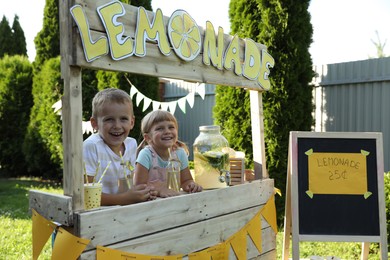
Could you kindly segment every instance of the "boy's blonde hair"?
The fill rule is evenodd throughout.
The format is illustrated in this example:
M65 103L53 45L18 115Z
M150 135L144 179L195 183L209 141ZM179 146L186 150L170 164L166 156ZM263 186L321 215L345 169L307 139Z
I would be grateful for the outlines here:
M99 91L94 97L92 103L92 117L96 119L103 108L106 104L113 103L126 104L127 102L130 106L130 108L132 116L134 116L133 107L132 101L129 94L124 91L120 89L112 88L106 88L106 89Z
M162 110L156 110L147 114L141 121L141 129L142 135L147 134L151 131L152 127L156 124L164 121L168 121L173 122L177 130L178 130L178 124L176 118L170 112ZM177 146L182 148L186 151L187 155L189 152L188 148L186 144L178 140L176 143ZM143 140L140 144L137 149L137 153L147 145L147 143L145 139L143 139Z

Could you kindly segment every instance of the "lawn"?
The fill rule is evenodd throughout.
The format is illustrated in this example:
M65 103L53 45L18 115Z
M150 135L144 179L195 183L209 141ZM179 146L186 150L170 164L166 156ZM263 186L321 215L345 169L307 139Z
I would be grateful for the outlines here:
M29 206L28 193L29 189L39 190L58 194L62 194L62 189L61 184L30 179L0 179L0 252L0 259L13 260L32 259L32 227L31 216L28 211ZM300 254L301 258L310 259L311 256L322 256L322 258L311 258L314 259L326 259L325 256L338 256L333 259L342 259L351 260L360 259L361 243L309 242L300 242ZM374 260L379 259L378 244L371 244L369 259ZM39 259L51 259L51 246L48 241L42 252ZM278 259L281 259L283 237L283 233L279 232L277 236L277 249Z

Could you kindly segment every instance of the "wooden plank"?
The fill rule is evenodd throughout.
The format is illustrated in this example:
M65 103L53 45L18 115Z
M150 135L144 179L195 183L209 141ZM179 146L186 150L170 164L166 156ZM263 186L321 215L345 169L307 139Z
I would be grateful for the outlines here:
M225 69L220 70L212 66L208 66L203 63L202 51L192 62L186 62L178 58L171 49L171 55L165 56L160 52L157 43L148 41L146 44L146 50L147 54L143 57L132 56L119 61L112 60L110 55L106 55L88 63L85 58L80 36L74 38L75 41L74 58L72 65L93 69L100 69L133 73L186 80L192 82L201 82L211 84L215 84L240 87L262 91L262 89L257 82L257 80L250 80L242 76L238 76L234 72ZM91 36L95 39L101 36L106 36L105 30L97 13L96 8L106 3L105 1L99 1L86 0L82 1L75 1L83 7L89 22ZM135 38L137 17L138 10L135 6L124 5L127 14L117 19L123 24L125 30L123 36ZM240 60L245 61L245 41L239 38L239 50ZM224 33L224 53L228 46L233 36ZM200 25L201 42L203 42L205 31ZM151 22L154 18L154 12L147 11ZM259 50L266 49L264 45L257 43ZM168 25L169 17L164 17L164 23Z
M76 213L75 228L77 236L92 240L88 248L96 247L96 245L106 245L111 244L152 233L188 224L197 222L249 208L257 207L267 202L273 193L273 180L269 179L220 189L204 191L200 193L190 194L132 205L120 207L116 207L112 209L107 208L97 211Z
M54 221L66 226L70 226L73 225L72 197L60 195L34 190L29 190L29 210L33 209L37 211L41 215L45 218L51 221Z
M225 241L246 225L246 223L251 220L261 207L256 207L206 220L152 234L136 238L108 246L111 248L133 253L155 255L169 255L182 254L187 255L192 252L196 252ZM276 235L273 230L265 220L261 217L262 232L261 239L262 248L262 252L259 252L251 240L247 235L247 258L250 259L274 250L276 246ZM83 253L81 259L96 259L96 249ZM231 250L229 259L236 259L234 252Z
M83 188L82 145L83 141L82 130L82 97L81 74L81 68L69 66L72 56L73 42L72 40L76 34L75 28L71 28L72 22L69 12L69 8L74 1L60 0L60 26L61 44L60 48L61 54L61 75L64 82L64 94L62 98L62 118L63 130L64 168L63 170L64 182L63 186L65 195L72 196L73 210L78 210L83 209Z
M264 131L263 114L262 97L262 93L250 89L250 95L251 117L252 136L253 150L253 154L255 177L257 179L264 179L269 178L266 166L265 152Z

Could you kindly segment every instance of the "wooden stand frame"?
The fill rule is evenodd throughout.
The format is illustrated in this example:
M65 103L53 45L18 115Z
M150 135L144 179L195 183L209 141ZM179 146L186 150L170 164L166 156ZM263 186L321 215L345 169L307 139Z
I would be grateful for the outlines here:
M107 4L107 0L60 0L61 75L64 81L64 93L62 99L63 141L64 153L63 196L30 190L30 208L34 208L42 216L68 227L78 236L93 238L93 244L107 245L136 252L160 254L173 251L189 251L184 244L169 244L164 242L166 235L178 239L185 239L183 233L200 231L215 232L210 238L194 244L194 250L211 246L238 229L256 209L260 208L273 194L273 180L269 179L265 161L264 136L262 108L262 93L257 82L236 75L230 71L223 71L203 64L201 54L193 62L184 62L174 55L164 56L158 51L156 42L146 42L148 53L145 57L131 57L118 61L113 61L109 54L91 62L86 62L79 33L69 9L76 5L81 5L88 17L91 37L95 39L104 35L105 31L96 13L97 7ZM234 86L250 89L251 109L255 173L258 180L251 183L239 185L225 189L208 191L200 193L122 207L101 208L95 211L84 211L83 185L82 124L82 90L81 77L83 68L116 71L181 79L189 81ZM276 259L276 234L264 223L264 232L267 251L261 253L249 248L249 256L264 259ZM145 221L146 212L152 217L176 213L175 219L187 219L185 223L172 223L172 219L166 218L152 221L154 227L147 231L143 226L133 226L130 221L134 214L136 219ZM122 18L126 27L125 35L134 38L138 8L123 4L127 14ZM116 222L115 234L105 235L107 221L124 220L128 218L128 223ZM90 245L81 259L89 259L96 254ZM227 48L232 36L224 35L224 48ZM244 57L244 41L240 39L240 56ZM151 245L150 241L161 244L161 248ZM149 19L152 21L155 14L148 11ZM214 202L218 204L205 211L201 208L209 208ZM265 45L257 44L260 49L265 49ZM200 26L202 39L205 32ZM197 214L189 216L190 211ZM165 24L169 17L164 17ZM153 234L161 231L161 235ZM91 224L98 229L92 229ZM219 207L225 203L225 207Z
M283 253L282 255L285 260L289 259L290 236L292 235L292 251L293 259L299 259L299 241L352 242L363 242L362 249L361 259L368 259L369 242L375 242L380 243L380 255L382 260L387 259L388 255L387 248L387 233L385 207L384 184L383 151L382 137L381 133L324 132L326 133L304 132L291 132L288 159L288 165L286 191L286 200L284 226ZM298 138L306 138L351 139L361 140L368 139L373 139L376 143L376 155L378 188L377 193L378 197L379 221L379 234L375 236L349 235L306 235L300 233L299 215L303 212L299 212L298 187L299 177L300 173L298 167Z

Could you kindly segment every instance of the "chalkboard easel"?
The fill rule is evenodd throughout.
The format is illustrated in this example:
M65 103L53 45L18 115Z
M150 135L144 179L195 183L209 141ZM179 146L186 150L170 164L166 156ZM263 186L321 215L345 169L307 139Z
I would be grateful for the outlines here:
M384 187L383 146L381 133L367 132L362 133L354 132L290 132L286 193L283 251L283 259L288 259L289 255L290 235L292 235L292 251L293 259L299 259L299 241L349 242L363 242L361 258L368 259L369 242L375 242L380 243L381 259L387 259L387 238Z

